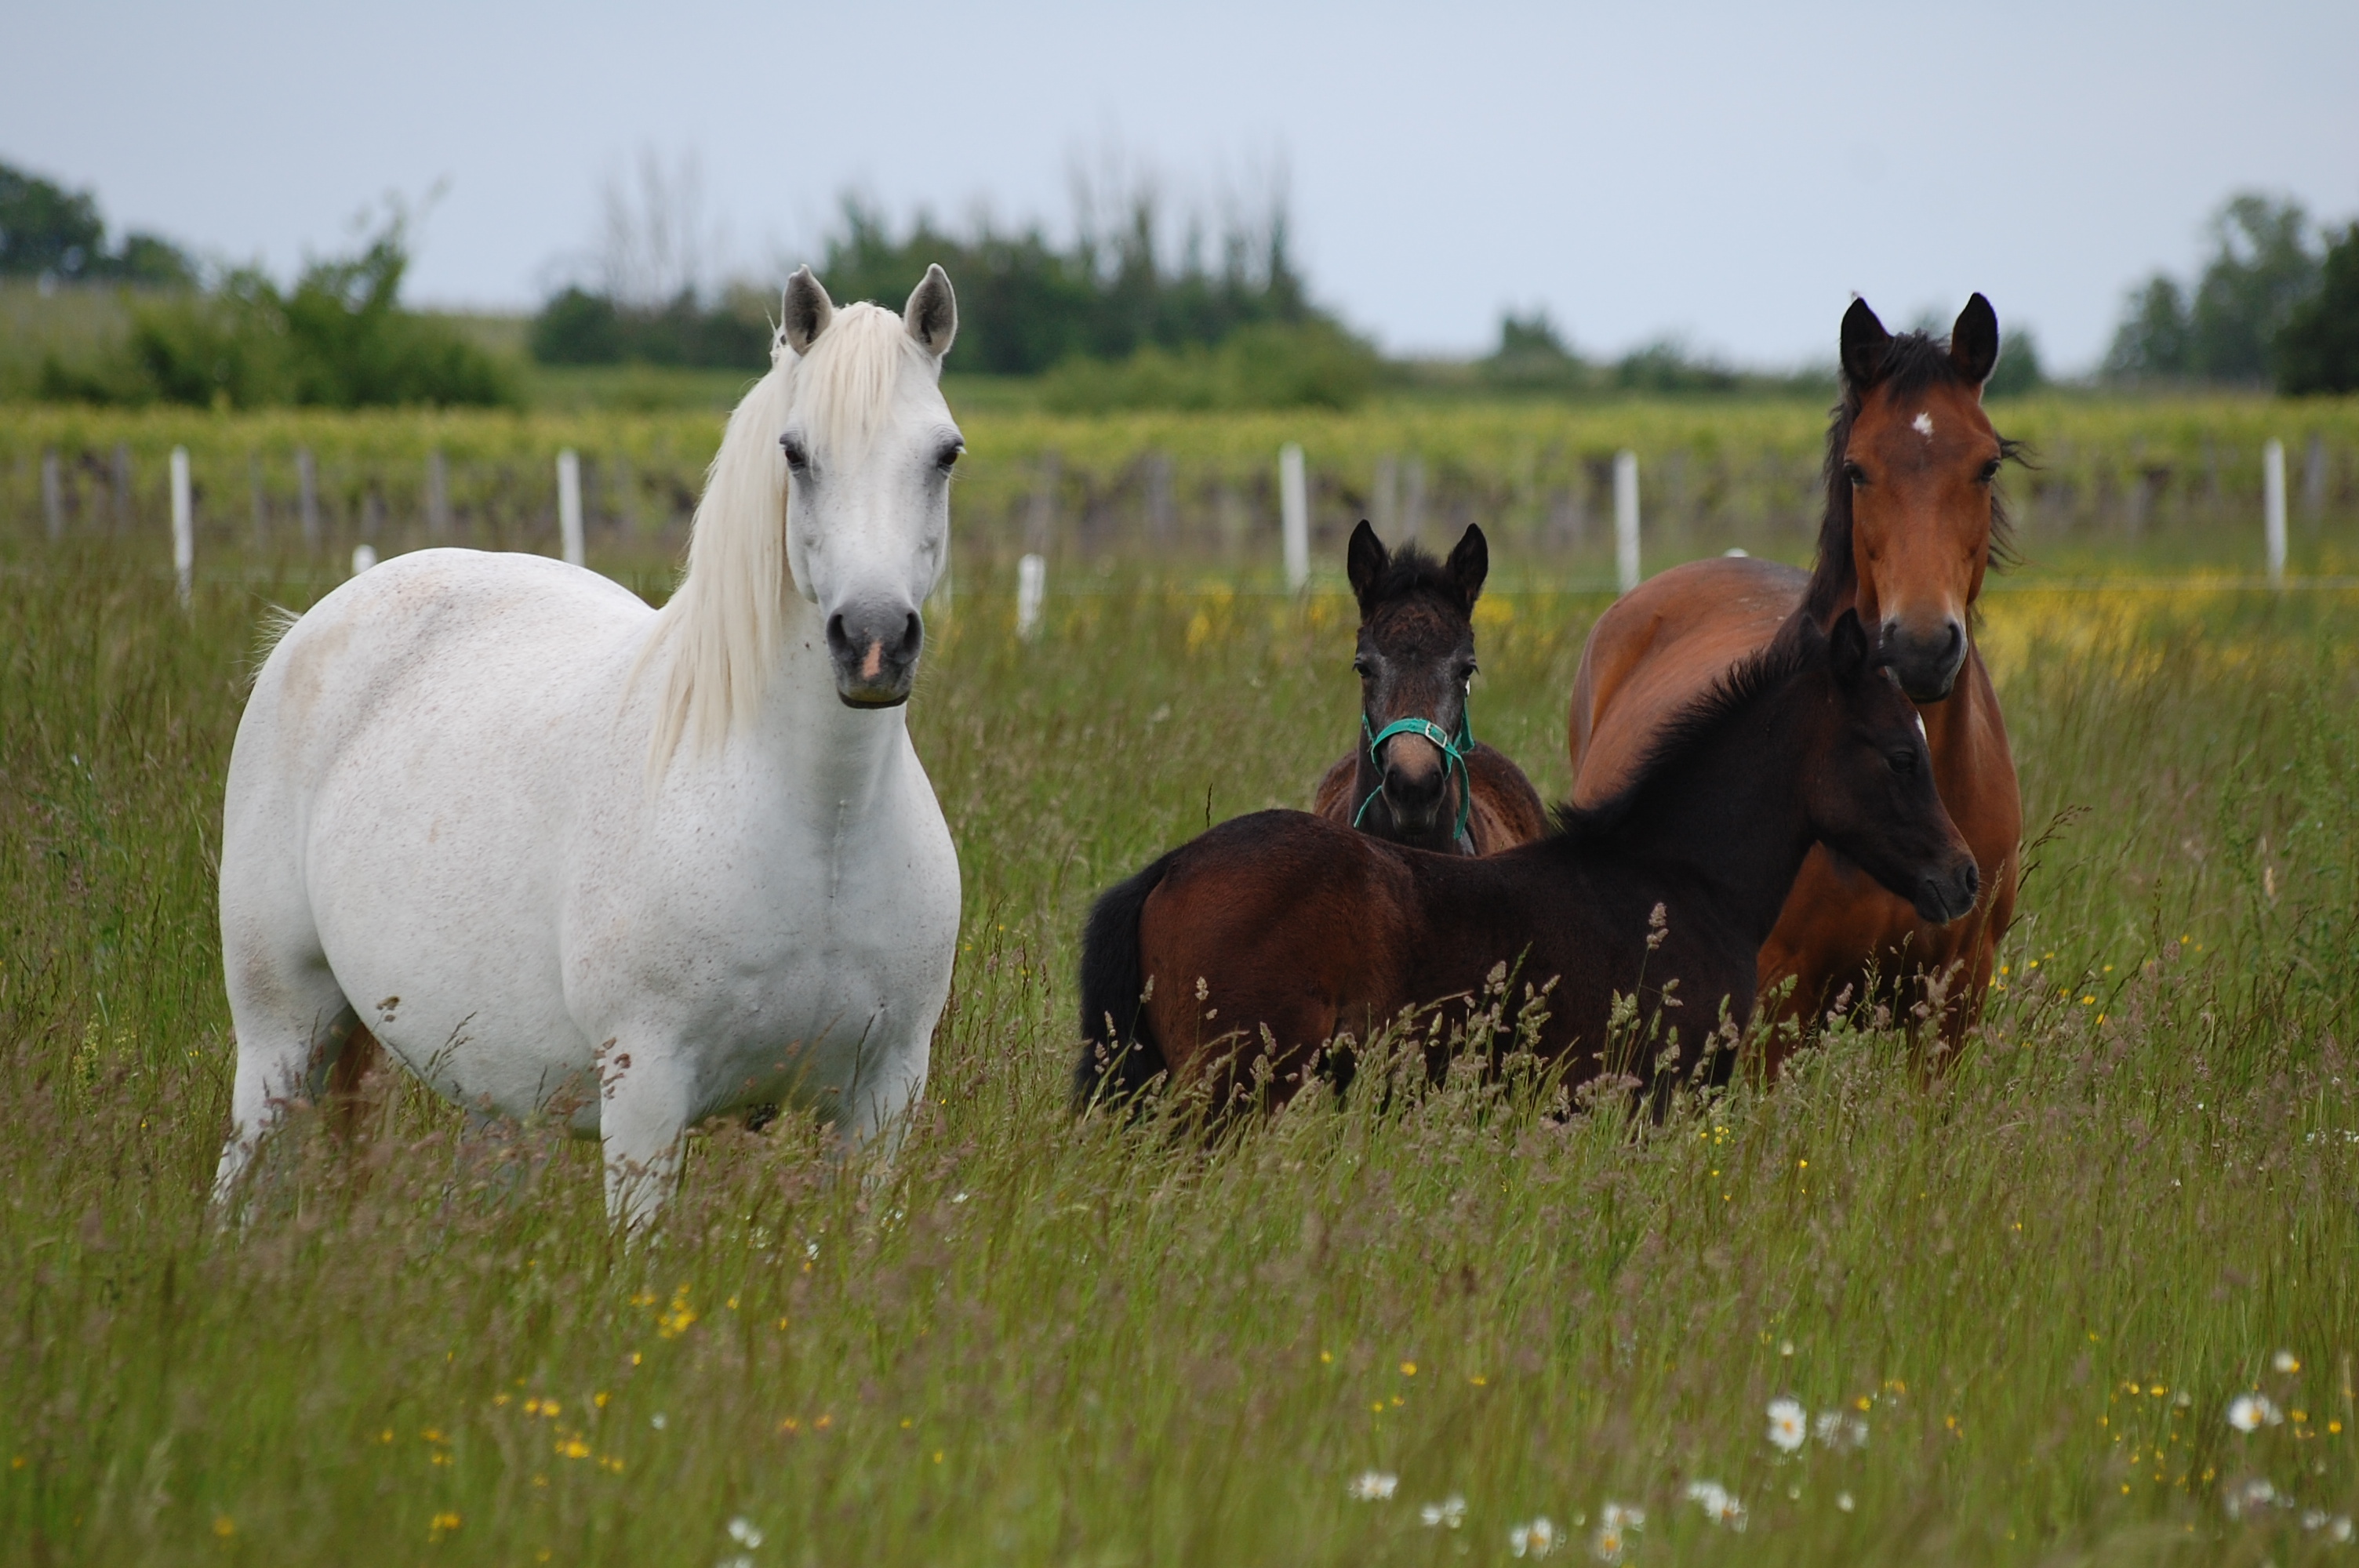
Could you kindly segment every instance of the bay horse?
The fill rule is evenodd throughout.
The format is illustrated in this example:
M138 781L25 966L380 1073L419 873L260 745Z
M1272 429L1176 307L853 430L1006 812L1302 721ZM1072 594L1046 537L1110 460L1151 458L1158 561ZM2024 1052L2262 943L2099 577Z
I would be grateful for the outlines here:
M660 611L592 572L539 557L437 548L399 557L348 581L290 626L261 668L237 734L227 778L220 879L224 968L238 1050L231 1130L219 1162L213 1198L223 1207L289 1101L321 1093L347 1051L373 1038L437 1092L478 1112L549 1116L602 1142L609 1217L636 1228L670 1194L687 1129L723 1113L788 1102L832 1121L841 1149L897 1134L928 1075L930 1035L948 994L961 909L960 871L946 822L908 736L906 710L925 637L919 611L946 558L950 477L963 443L938 386L957 319L951 281L933 266L898 313L864 303L837 309L807 267L788 284L770 368L731 415L696 513L684 579Z
M1487 541L1479 527L1470 524L1445 562L1438 562L1412 543L1390 553L1364 519L1348 542L1347 572L1362 613L1353 665L1362 683L1363 742L1327 771L1316 789L1314 814L1400 844L1448 853L1485 854L1538 838L1547 827L1545 806L1523 772L1502 752L1472 738L1471 682L1477 670L1472 616L1488 570Z
M1807 1021L1846 993L1860 999L1873 972L1907 1005L1920 998L1940 1011L1941 1033L1953 1047L1981 1014L1997 945L2013 914L2019 874L2021 805L2003 716L1974 638L1977 600L1993 560L2006 551L2008 521L1994 481L2019 447L1996 434L1982 405L1982 388L1999 357L1998 319L1978 292L1960 312L1946 343L1920 332L1890 335L1864 299L1854 299L1841 323L1841 397L1831 420L1824 467L1825 509L1811 573L1754 558L1713 558L1672 568L1623 596L1593 626L1575 680L1568 730L1576 802L1603 801L1623 789L1662 724L1772 637L1798 604L1823 625L1851 611L1877 632L1901 687L1920 705L1940 796L1975 854L1984 895L1967 920L1932 923L1830 843L1813 850L1760 955L1757 981L1765 998L1791 979L1785 1014ZM1772 1037L1766 1068L1773 1076L1792 1041Z
M1315 1072L1322 1049L1348 1035L1363 1041L1412 1007L1475 1002L1495 966L1507 963L1536 988L1555 980L1536 1047L1577 1083L1611 1070L1609 1022L1618 994L1656 1018L1671 984L1694 1028L1686 1069L1722 1082L1733 1060L1711 1045L1722 1000L1740 1028L1754 1010L1756 958L1812 844L1829 840L1936 924L1974 904L1979 872L1934 789L1921 726L1911 705L1886 674L1855 613L1845 612L1829 632L1798 612L1770 646L1742 660L1665 726L1625 789L1598 806L1563 808L1549 836L1493 856L1443 855L1401 847L1308 814L1268 810L1218 825L1100 896L1085 926L1081 973L1083 1043L1074 1078L1075 1108L1135 1097L1157 1076L1205 1096L1214 1115L1287 1099ZM1658 1108L1671 1085L1655 1082Z

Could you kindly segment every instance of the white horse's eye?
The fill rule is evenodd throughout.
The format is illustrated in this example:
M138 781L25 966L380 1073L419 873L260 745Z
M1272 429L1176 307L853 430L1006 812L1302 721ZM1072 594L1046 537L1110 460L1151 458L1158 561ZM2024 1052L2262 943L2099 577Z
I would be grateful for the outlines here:
M791 433L780 437L780 445L790 470L799 475L806 472L809 467L808 450L798 438Z

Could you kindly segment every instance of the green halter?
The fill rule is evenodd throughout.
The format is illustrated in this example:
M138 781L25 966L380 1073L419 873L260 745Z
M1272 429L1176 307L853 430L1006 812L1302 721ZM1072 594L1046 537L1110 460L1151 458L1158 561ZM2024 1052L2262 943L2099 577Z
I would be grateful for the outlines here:
M1468 762L1475 745L1471 728L1471 705L1462 705L1458 736L1453 740L1429 719L1415 718L1397 719L1379 731L1373 730L1364 711L1363 727L1369 759L1378 773L1380 784L1362 803L1353 820L1353 828L1359 827L1375 799L1383 793L1381 749L1395 735L1406 733L1418 735L1434 745L1445 759L1445 781L1453 768L1459 776L1461 800L1452 840L1464 840L1471 814L1472 790Z

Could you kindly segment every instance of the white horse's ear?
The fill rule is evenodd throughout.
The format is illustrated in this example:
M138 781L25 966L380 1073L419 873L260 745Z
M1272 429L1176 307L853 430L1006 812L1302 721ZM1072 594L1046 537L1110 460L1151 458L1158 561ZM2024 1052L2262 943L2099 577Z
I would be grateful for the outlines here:
M788 344L798 356L808 353L812 344L830 324L835 311L829 295L807 265L794 273L786 288L782 307L784 336Z
M949 351L957 330L957 309L953 290L944 269L938 264L930 264L924 278L913 291L905 308L904 321L908 334L939 361Z

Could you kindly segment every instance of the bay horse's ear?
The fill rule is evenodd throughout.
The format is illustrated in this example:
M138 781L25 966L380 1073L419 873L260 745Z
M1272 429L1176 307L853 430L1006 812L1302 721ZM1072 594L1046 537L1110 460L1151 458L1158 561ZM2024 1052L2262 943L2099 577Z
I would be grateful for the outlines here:
M1833 623L1828 633L1829 656L1832 668L1839 682L1844 685L1856 684L1874 665L1874 652L1866 632L1854 610L1847 609Z
M1366 519L1358 522L1347 547L1347 576L1364 611L1368 608L1369 597L1389 564L1389 553Z
M1979 388L1987 379L1996 364L2000 348L1999 326L1994 309L1984 295L1973 293L1954 322L1951 339L1951 357L1954 369L1962 378Z
M830 324L835 309L827 293L808 265L803 265L790 278L784 293L782 330L788 344L798 356L808 353L812 344Z
M904 326L909 336L939 361L950 350L957 330L957 311L954 294L946 273L939 264L930 264L924 277L908 299L904 314Z
M1447 559L1446 569L1459 588L1466 612L1471 613L1487 576L1488 563L1487 539L1477 524L1470 524Z
M1876 381L1892 337L1863 297L1855 297L1842 320L1840 339L1840 361L1844 378L1853 390L1864 390Z

